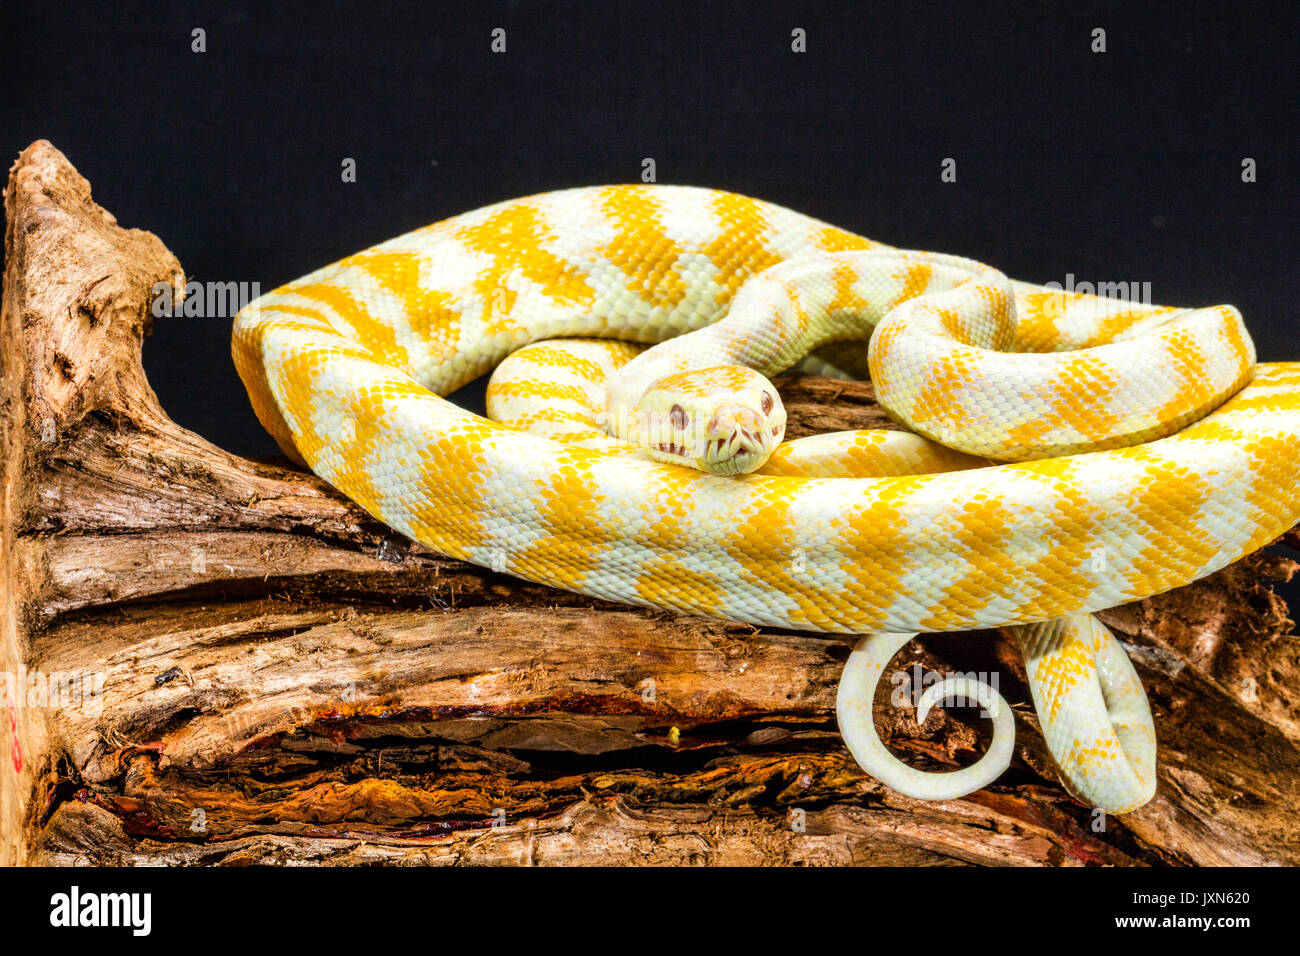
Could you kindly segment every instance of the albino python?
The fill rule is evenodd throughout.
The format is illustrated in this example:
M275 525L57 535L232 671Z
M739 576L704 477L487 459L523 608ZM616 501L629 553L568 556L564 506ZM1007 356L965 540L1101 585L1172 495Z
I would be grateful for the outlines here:
M1094 807L1126 813L1155 792L1155 734L1144 692L1122 646L1089 612L1183 586L1269 543L1300 519L1300 363L1258 364L1239 312L1228 306L1188 310L1112 301L1011 281L992 268L956 257L895 250L775 205L718 190L653 185L580 188L503 202L425 227L339 261L254 301L235 318L232 355L259 419L284 450L387 524L439 553L594 597L764 625L860 635L840 684L837 713L848 748L865 770L906 795L950 800L991 783L1011 760L1013 727L1009 708L995 690L970 677L949 677L920 696L917 718L954 693L978 701L995 720L992 745L975 765L947 773L921 773L887 752L873 727L872 700L888 661L915 633L1009 626L1019 641L1042 730L1068 790ZM844 432L784 442L785 412L768 377L793 366L828 374L872 377L879 402L907 431ZM440 398L491 370L487 420Z

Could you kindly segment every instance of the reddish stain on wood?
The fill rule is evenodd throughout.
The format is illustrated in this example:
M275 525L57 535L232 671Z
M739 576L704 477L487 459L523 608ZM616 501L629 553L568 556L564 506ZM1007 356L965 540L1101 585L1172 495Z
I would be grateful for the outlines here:
M16 773L21 773L23 764L21 746L18 737L16 718L16 713L14 705L10 703L8 708L9 712L9 718L11 742L11 759Z

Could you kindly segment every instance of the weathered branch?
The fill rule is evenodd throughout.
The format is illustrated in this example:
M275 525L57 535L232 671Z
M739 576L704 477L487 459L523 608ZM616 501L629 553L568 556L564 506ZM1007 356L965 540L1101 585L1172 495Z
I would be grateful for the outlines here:
M15 163L6 195L6 266L2 326L3 608L0 671L24 677L26 697L0 714L6 757L0 768L0 861L131 863L301 862L324 863L1219 863L1300 862L1293 817L1300 804L1300 710L1294 689L1300 661L1285 608L1265 583L1291 576L1297 565L1278 555L1258 554L1195 586L1105 614L1133 654L1151 698L1160 742L1160 787L1154 802L1130 816L1099 821L1058 786L1029 707L1017 705L1018 759L998 785L961 801L930 805L898 796L865 777L845 752L834 723L835 686L850 643L841 637L776 632L602 604L442 559L386 529L310 474L233 456L170 421L147 383L139 357L155 283L182 284L181 267L152 234L119 228L57 149L38 141ZM882 688L880 729L896 750L935 770L970 761L983 744L984 726L968 711L936 712L918 729L909 708L887 706ZM885 424L867 385L806 378L781 382L793 433ZM926 637L915 660L933 670L998 670L1008 700L1029 701L1012 644L993 633Z

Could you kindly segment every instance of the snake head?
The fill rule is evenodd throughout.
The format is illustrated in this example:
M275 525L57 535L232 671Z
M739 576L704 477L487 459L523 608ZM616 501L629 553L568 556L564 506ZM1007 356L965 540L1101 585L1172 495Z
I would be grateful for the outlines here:
M722 366L678 373L656 380L639 399L635 410L637 442L653 459L686 465L711 474L727 476L745 474L760 468L784 438L786 413L778 393L766 377L744 366Z

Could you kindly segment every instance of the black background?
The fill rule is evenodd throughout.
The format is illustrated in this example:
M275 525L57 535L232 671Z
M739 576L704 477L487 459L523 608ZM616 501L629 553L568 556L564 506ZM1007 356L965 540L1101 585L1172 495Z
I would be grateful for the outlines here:
M2 5L0 91L10 112L0 127L0 147L11 156L40 136L62 149L121 223L157 232L196 280L260 282L263 290L409 229L503 198L566 186L638 180L644 157L655 158L659 181L721 187L760 196L892 244L969 255L1028 281L1150 281L1153 301L1180 306L1230 302L1242 308L1263 360L1300 359L1296 312L1298 5L1081 5L505 3L455 3L196 4ZM229 320L160 320L146 346L146 369L172 417L232 451L256 455L276 452L252 414L228 356ZM492 28L507 29L507 53L490 52ZM939 181L944 157L957 160L957 183ZM1241 182L1244 157L1257 160L1258 182ZM791 30L806 30L807 53L791 52ZM357 182L340 181L343 158L356 159ZM206 29L207 52L191 52L193 28ZM1090 52L1096 27L1106 29L1107 53Z

